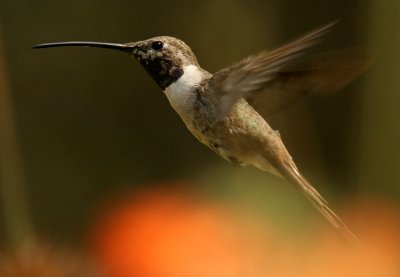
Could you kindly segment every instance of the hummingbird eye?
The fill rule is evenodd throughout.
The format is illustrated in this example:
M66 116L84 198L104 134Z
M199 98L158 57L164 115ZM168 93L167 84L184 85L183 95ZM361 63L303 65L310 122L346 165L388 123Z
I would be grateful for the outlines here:
M157 51L162 49L164 45L161 41L156 41L152 43L151 46L152 49L157 50Z

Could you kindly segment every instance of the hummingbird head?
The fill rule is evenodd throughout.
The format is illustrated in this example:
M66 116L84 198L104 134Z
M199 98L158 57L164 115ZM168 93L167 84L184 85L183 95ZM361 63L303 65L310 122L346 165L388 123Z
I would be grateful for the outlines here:
M187 44L176 38L165 36L159 36L147 40L125 44L133 47L128 53L134 56L149 74L163 90L182 76L184 72L184 67L188 65L194 65L198 66L198 61L194 54Z
M43 48L67 46L96 47L122 51L134 57L144 68L147 72L163 90L176 81L184 74L184 67L190 65L199 66L197 59L189 46L182 41L176 38L167 36L161 36L141 41L120 44L116 43L89 42L83 41L61 42L40 44L32 47L35 48Z

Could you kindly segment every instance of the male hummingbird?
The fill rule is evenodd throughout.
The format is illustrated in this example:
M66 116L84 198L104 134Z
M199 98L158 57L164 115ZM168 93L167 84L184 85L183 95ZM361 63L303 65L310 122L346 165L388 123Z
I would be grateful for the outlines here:
M44 48L66 46L98 47L122 51L134 57L144 68L162 90L175 110L193 135L200 141L228 161L242 165L250 165L286 179L302 192L328 221L351 241L357 241L356 237L327 205L325 200L300 172L282 141L280 136L246 100L262 93L265 102L264 110L272 112L286 107L308 92L336 90L346 85L365 68L366 62L357 55L344 55L331 58L322 58L300 65L301 57L304 52L317 44L323 35L331 29L335 23L331 23L313 31L283 46L271 51L264 51L246 58L213 74L201 68L192 50L182 41L174 37L160 36L141 41L120 44L82 41L47 43L33 46L33 48Z

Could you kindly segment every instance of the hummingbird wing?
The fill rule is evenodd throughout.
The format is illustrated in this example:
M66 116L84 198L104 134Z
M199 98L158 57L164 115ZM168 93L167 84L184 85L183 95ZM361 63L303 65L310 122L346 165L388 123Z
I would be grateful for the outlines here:
M326 200L321 195L304 177L300 172L279 137L279 141L276 141L276 145L281 145L275 149L280 149L277 154L275 151L268 151L266 158L278 171L285 178L309 199L313 205L332 225L350 241L356 243L360 243L359 240L339 217L330 209Z
M299 190L309 199L314 206L331 224L351 242L359 243L359 240L340 218L329 207L327 202L318 192L301 174L294 163L293 161L291 164L282 167L278 169L280 173L284 176Z
M293 64L304 52L317 44L325 34L333 28L336 22L332 22L303 36L292 42L272 51L266 51L250 56L231 66L215 73L209 82L216 94L218 109L216 120L221 120L227 116L235 103L241 98L245 98L262 96L263 110L268 114L278 111L294 103L307 93L311 91L336 90L342 87L352 80L356 75L362 71L360 66L351 66L357 62L344 60L350 56L343 55L342 59L335 60L333 56L329 59L320 59L300 65Z
M264 116L274 114L283 110L293 105L300 100L306 95L310 93L321 95L327 95L343 88L366 69L371 60L363 49L344 49L346 50L335 51L312 57L298 63L289 65L276 74L275 78L269 82L263 90L257 92L253 92L246 100L259 112Z

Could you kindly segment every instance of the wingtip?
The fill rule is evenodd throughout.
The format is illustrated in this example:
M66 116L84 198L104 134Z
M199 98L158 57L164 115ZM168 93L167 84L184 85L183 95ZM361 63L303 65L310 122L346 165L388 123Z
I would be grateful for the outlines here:
M334 20L326 24L321 26L320 28L315 30L315 32L320 33L324 33L332 31L339 23L341 20L342 19L337 19L335 20Z
M340 19L336 19L324 25L322 25L323 27L321 28L326 28L327 30L335 28L341 21L343 19L338 18Z

